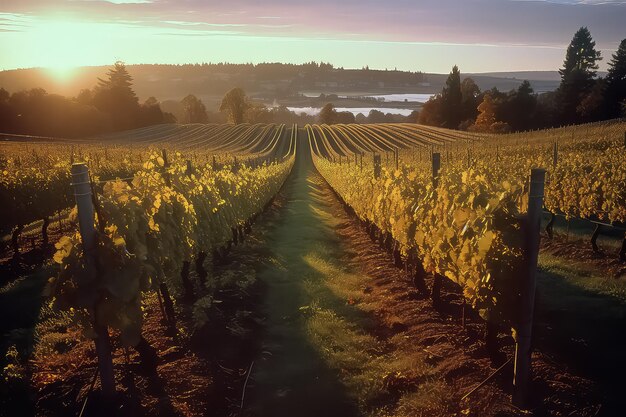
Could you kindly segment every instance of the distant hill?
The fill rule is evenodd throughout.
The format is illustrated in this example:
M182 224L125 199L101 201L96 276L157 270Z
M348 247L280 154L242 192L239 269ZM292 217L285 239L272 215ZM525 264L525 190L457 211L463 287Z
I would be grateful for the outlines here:
M178 101L188 94L194 94L202 99L209 109L215 107L226 91L235 86L242 87L252 97L264 102L268 102L294 96L301 92L328 93L355 95L406 93L436 93L441 91L448 74L428 74L417 72L333 68L330 64L309 63L301 65L283 64L213 64L191 65L129 65L128 69L134 80L134 88L141 101L153 96L162 101L171 100ZM82 89L95 87L99 78L105 77L109 67L105 66L81 67L68 74L66 79L46 69L19 69L0 72L0 87L12 92L39 87L49 92L69 96L76 96ZM516 88L527 78L538 93L555 90L560 79L557 71L523 71L470 74L461 74L473 78L482 90L497 88L504 91Z
M470 77L475 80L481 90L486 90L495 87L502 91L507 91L518 87L524 80L528 80L531 84L536 93L542 93L556 90L560 83L561 78L558 71L514 71L510 72L462 73L463 78ZM427 77L432 80L434 85L443 85L448 74L426 74ZM598 76L605 76L607 72L598 72Z
M402 91L419 85L424 79L424 74L417 72L337 69L328 64L319 64L311 63L302 65L280 64L213 64L191 65L128 65L128 70L134 80L134 89L141 100L154 96L161 100L179 100L189 94L195 94L210 104L221 98L232 87L241 87L250 95L270 100L293 95L306 90L332 91L338 89L346 91ZM71 78L62 79L49 70L40 68L12 70L0 72L0 87L12 92L36 87L40 87L51 93L73 96L77 95L81 89L92 88L99 78L104 78L109 67L80 67L73 72Z
M516 71L514 72L492 72L469 74L467 75L472 75L497 78L518 79L524 80L545 81L560 82L560 75L558 71Z

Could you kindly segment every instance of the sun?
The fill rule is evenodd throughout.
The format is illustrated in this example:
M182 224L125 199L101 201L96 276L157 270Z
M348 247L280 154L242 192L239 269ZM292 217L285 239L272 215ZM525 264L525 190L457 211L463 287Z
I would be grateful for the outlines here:
M77 67L84 64L85 56L91 54L101 46L93 37L94 30L87 23L74 20L58 19L42 19L34 28L33 34L39 45L38 52L40 60L51 76L60 82L67 81L75 74Z
M58 82L64 83L70 81L75 75L78 68L76 66L70 65L63 66L62 64L58 66L49 66L45 68L46 72L55 80Z

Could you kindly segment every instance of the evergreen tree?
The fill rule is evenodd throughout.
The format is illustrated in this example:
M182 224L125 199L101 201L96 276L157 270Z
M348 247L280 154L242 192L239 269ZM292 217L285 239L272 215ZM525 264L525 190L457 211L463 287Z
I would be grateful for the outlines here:
M609 68L606 80L605 93L605 109L606 113L605 117L610 118L621 117L622 105L625 104L626 96L626 39L622 40L618 49L613 55L609 64Z
M535 114L535 110L537 105L537 98L531 85L528 80L524 80L517 90L512 90L503 101L497 114L498 119L507 122L514 131L522 131L531 128Z
M94 105L100 110L110 115L112 123L115 129L128 129L136 126L138 118L139 108L138 98L132 88L132 78L128 72L123 62L119 61L114 64L114 67L107 73L107 79L98 79L98 85L94 88L93 101Z
M442 107L444 126L451 129L457 129L462 119L462 96L460 72L457 66L455 65L450 73L445 86L442 91Z
M591 90L594 84L594 80L598 66L597 61L602 60L600 51L596 51L594 42L589 31L586 27L581 27L575 34L567 50L563 68L559 72L561 76L561 83L558 90L559 103L561 112L561 122L566 124L579 122L580 118L577 112L578 107L584 98Z

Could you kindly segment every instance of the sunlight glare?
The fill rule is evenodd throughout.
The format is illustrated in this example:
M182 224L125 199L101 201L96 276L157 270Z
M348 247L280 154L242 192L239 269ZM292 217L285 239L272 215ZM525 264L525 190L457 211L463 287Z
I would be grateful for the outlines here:
M53 78L57 81L64 83L69 81L72 79L78 68L77 66L69 65L66 66L62 65L57 66L50 66L45 69L50 75Z
M39 41L40 48L39 53L41 61L45 62L50 75L58 81L63 82L70 80L80 65L84 65L85 56L99 56L98 52L106 35L106 28L101 25L96 25L80 21L49 18L41 21L34 27L33 34Z

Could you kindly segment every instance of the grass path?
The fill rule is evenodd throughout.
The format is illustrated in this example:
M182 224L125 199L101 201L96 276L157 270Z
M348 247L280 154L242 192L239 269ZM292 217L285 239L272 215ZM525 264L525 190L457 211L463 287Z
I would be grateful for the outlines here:
M626 334L622 330L626 325L626 285L623 279L617 279L606 275L582 261L564 259L547 254L541 254L539 263L534 343L539 350L553 356L560 363L568 366L572 371L597 383L604 398L601 416L622 415L626 403L624 399L622 376L626 370L626 357L623 352L626 341Z
M326 415L349 416L358 415L355 402L348 396L343 385L339 382L335 371L328 368L320 353L312 343L307 325L307 311L312 308L315 301L310 291L328 278L328 270L321 269L314 261L320 259L339 267L340 248L338 239L333 229L333 219L328 214L319 177L314 170L309 153L299 152L294 171L286 187L287 202L282 216L268 237L268 244L271 249L270 267L260 271L258 276L265 288L263 311L266 321L261 357L256 361L252 374L248 414L262 416L313 416Z
M268 257L261 260L257 276L263 289L261 311L264 321L260 339L260 352L255 360L245 398L243 416L254 417L309 416L366 417L456 415L461 410L458 398L485 375L489 368L487 359L471 359L441 337L449 326L444 319L433 317L427 300L418 305L405 277L368 238L363 232L357 232L329 187L317 172L301 140L296 164L283 192L286 199L276 220L267 226L263 241ZM476 407L492 411L502 408L504 393L493 389ZM417 340L429 335L433 350L446 349L448 353L436 356L415 345ZM454 375L463 381L454 382L444 375Z

